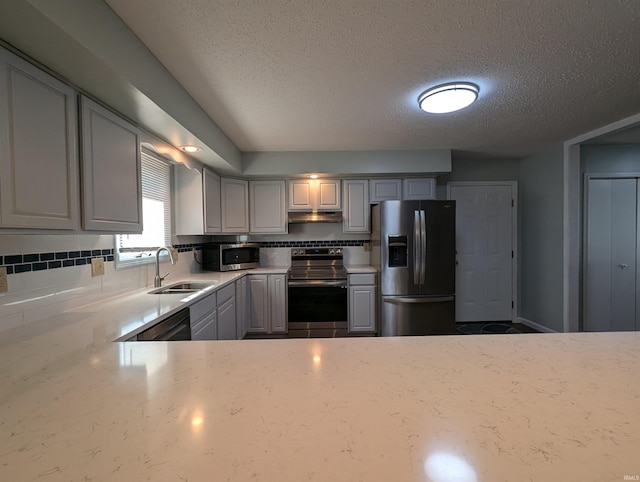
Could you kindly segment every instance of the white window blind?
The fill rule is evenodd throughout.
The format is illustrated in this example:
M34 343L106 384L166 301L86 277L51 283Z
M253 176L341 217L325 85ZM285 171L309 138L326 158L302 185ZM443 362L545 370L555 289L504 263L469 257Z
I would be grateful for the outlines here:
M116 235L116 256L117 264L125 265L143 262L153 262L152 256L159 247L171 245L171 195L170 191L171 167L169 163L159 159L143 148L141 158L143 229L142 234L132 234Z

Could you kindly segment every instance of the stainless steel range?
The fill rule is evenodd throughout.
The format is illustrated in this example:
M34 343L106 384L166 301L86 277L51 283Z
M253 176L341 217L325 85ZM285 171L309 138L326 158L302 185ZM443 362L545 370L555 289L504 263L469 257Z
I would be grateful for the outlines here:
M342 248L294 248L291 252L291 267L288 277L288 319L289 337L335 337L347 335L348 292L347 287L347 274L343 264Z

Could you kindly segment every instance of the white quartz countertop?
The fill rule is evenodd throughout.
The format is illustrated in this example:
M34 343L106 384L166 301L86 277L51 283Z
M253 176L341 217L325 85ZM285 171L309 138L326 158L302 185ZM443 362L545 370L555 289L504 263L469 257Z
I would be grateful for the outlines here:
M640 474L640 333L486 335L468 336L113 343L125 319L152 317L174 306L168 300L151 307L147 293L140 292L89 305L11 332L0 344L0 481L81 481L331 481L620 481Z

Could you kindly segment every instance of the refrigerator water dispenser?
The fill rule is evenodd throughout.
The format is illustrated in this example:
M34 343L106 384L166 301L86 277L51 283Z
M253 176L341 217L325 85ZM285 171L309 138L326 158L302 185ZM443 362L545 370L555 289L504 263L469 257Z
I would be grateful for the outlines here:
M388 236L388 267L407 267L408 260L407 253L407 236L399 236Z

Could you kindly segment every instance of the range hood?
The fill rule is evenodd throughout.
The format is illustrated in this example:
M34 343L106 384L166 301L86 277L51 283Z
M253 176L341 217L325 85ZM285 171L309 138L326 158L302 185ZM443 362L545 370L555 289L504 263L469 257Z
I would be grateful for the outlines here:
M342 222L342 212L288 212L288 221L290 224L311 223L338 223Z

